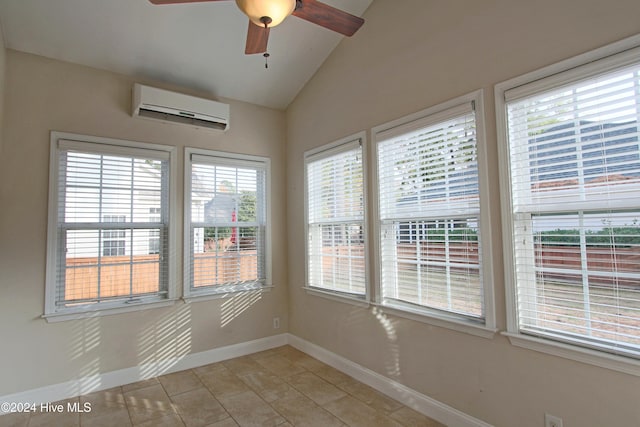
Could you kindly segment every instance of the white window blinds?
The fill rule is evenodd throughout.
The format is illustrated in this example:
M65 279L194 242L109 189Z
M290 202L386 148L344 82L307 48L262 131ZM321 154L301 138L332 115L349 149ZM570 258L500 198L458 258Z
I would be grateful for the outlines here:
M58 171L54 194L56 198L56 230L55 259L55 276L53 312L109 302L135 302L148 297L166 298L168 292L169 154L161 151L73 141L59 140L55 151ZM156 250L150 251L150 244Z
M189 222L188 231L190 238L187 261L188 294L225 292L265 284L267 275L266 266L267 182L267 160L252 160L216 155L188 153L190 157Z
M333 291L361 296L365 295L364 198L363 152L360 140L356 140L313 154L308 154L305 159L306 167L307 201L307 274L308 286Z
M484 319L484 310L479 231L480 211L475 111L473 101L465 103L378 133L377 142L382 299L387 304L419 309L424 308L452 313L476 320Z
M638 124L640 117L640 62L636 61L610 69L608 60L591 66L605 67L607 71L586 73L577 69L506 92L513 228L514 266L516 273L519 330L523 333L540 336L640 358L640 136Z

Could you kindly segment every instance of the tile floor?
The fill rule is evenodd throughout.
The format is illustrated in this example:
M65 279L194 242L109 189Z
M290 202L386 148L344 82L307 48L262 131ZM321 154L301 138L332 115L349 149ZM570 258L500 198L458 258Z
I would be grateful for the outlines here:
M422 415L331 367L289 346L278 348L189 370L179 372L63 401L66 408L67 403L83 405L89 403L92 411L80 413L69 412L57 413L11 414L0 416L0 427L27 426L81 427L118 426L162 427L183 426L225 427L238 426L316 426L320 427L343 426L412 426L441 427L439 423Z

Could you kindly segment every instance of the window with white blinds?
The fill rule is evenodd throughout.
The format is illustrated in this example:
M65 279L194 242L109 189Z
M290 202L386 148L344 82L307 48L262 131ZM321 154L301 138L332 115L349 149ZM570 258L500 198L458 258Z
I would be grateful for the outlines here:
M478 122L475 106L481 103L479 93L428 110L425 115L411 118L375 132L377 146L378 204L380 243L381 299L385 305L436 316L452 317L485 324L486 298L491 292L485 292L483 275L481 241L481 208L478 160Z
M363 150L361 137L356 139L343 141L305 154L307 229L307 287L360 297L366 295L365 270L365 239Z
M186 193L185 232L187 236L185 266L185 296L194 296L225 293L257 288L268 284L268 257L267 198L269 159L260 157L192 149L186 149Z
M96 310L107 307L167 299L169 292L169 192L170 152L155 148L141 148L142 144L128 146L122 141L87 142L53 137L52 145L50 218L46 315L87 309Z
M509 170L513 256L512 260L516 286L517 332L640 359L640 62L637 50L602 60L505 91Z

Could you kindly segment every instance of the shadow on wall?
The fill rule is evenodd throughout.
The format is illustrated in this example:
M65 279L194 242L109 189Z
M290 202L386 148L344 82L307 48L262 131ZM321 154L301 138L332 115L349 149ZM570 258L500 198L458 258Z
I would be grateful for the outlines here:
M255 304L262 298L262 291L248 291L246 292L240 292L227 299L222 303L221 310L221 327L224 327L228 325L236 318Z
M177 304L174 309L146 325L138 335L137 340L138 368L138 379L147 379L165 374L192 352L191 304L186 304ZM72 336L68 351L68 360L81 364L75 376L73 390L69 390L70 395L86 394L96 390L103 389L101 365L101 345L104 345L101 334L102 317L94 316L75 322L72 328ZM221 327L225 327L249 309L262 298L261 292L249 291L237 293L225 299L221 306Z
M191 304L179 304L176 308L142 330L138 337L138 350L140 378L145 379L161 375L165 373L191 352Z
M98 389L101 385L100 370L100 352L101 336L100 332L101 328L101 317L90 317L74 323L72 330L72 337L71 344L68 349L69 351L68 357L70 361L86 360L77 373L77 389L72 391L75 395Z
M191 352L191 308L189 304L181 304L145 327L138 335L137 343L139 379L146 379L164 374ZM86 394L104 388L102 383L101 358L101 328L102 317L94 316L76 322L72 328L72 337L68 355L69 361L75 361L82 364L76 373L73 389L69 391L70 395Z

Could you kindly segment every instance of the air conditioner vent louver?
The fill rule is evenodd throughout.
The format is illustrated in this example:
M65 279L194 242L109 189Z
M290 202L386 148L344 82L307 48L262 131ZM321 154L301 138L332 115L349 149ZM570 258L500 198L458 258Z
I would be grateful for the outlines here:
M150 118L169 122L180 123L201 127L209 128L219 130L226 130L227 125L223 123L205 120L196 118L193 114L190 116L181 111L178 115L160 112L143 108L140 108L138 116L146 118Z
M132 112L134 116L174 123L184 124L199 127L224 131L228 129L229 123L229 105L210 100L168 91L151 87L135 84L133 89L132 106Z

